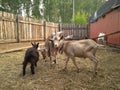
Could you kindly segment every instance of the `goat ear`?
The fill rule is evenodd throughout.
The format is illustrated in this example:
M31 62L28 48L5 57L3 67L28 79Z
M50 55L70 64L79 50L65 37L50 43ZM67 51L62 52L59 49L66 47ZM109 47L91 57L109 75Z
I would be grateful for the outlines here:
M54 40L50 38L49 41L53 41Z
M36 44L39 45L39 43Z
M63 35L62 35L59 40L59 41L63 39Z
M32 47L34 45L31 41Z
M73 38L73 35L69 35L63 38L66 39L64 40L71 39Z

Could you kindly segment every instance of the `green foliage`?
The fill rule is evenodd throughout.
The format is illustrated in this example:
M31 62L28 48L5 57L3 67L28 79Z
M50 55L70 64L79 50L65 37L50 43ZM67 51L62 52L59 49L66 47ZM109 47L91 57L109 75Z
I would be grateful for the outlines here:
M72 4L72 0L44 0L43 3L44 1L45 9L45 17L46 21L55 22L59 22L60 21L59 18L60 20L60 16L62 20L61 21L65 23L69 23L72 17L72 6L71 8Z
M19 10L21 5L21 0L1 0L1 6L3 7L3 11L11 12L15 14L18 13L16 12L21 10Z
M86 16L89 16L95 12L106 0L5 0L0 0L0 10L13 13L16 14L18 12L20 15L22 12L22 10L23 8L25 12L28 17L33 17L37 19L43 19L43 17L47 21L53 22L57 22L61 21L63 23L70 23L72 18L73 18L73 1L74 1L74 7L75 5L74 10L75 20L73 21L72 19L72 22L76 23L80 23L85 24L87 23L87 19L88 17ZM43 16L40 13L40 9L39 7L41 3L41 1L43 1L44 7L45 7L44 10L44 16ZM32 10L32 16L30 13ZM22 6L22 9L21 8Z
M40 18L39 6L40 2L39 0L33 0L34 5L32 9L32 16L36 18Z
M77 14L75 16L74 21L72 18L72 23L81 24L87 24L87 15L85 11L80 11L82 12L77 12Z
M88 15L90 15L94 13L103 3L105 3L106 0L74 0L75 2L75 14L79 11L83 11L87 12Z
M45 16L44 17L46 21L55 22L57 22L59 18L58 19L59 15L58 2L60 1L57 0L45 0L43 1L45 8L44 12Z

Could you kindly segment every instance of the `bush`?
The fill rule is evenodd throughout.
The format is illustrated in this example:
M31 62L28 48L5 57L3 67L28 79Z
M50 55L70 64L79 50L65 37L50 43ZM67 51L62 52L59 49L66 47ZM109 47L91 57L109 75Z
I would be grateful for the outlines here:
M87 24L87 13L83 11L79 12L77 12L77 15L76 13L74 20L72 18L72 22L78 24Z

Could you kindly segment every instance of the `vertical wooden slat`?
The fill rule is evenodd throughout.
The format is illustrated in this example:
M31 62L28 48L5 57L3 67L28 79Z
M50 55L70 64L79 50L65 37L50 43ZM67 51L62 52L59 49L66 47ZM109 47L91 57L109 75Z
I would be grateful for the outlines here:
M18 15L17 13L16 20L16 39L18 43L20 41L19 34L19 22L18 18L19 20Z
M44 32L44 40L46 40L46 22L44 20L43 24L44 24L43 28Z
M73 35L73 39L82 39L86 37L84 36L87 36L86 30L87 31L86 25L76 24L64 24L60 25L63 26L61 28L63 32L64 30L65 35L71 35L72 34Z
M56 32L60 29L58 29L58 24L49 22L45 22L41 21L43 22L40 21L27 18L24 18L20 16L17 17L17 16L10 13L2 12L0 10L0 43L5 42L6 42L8 41L6 40L10 40L7 42L10 42L14 41L15 39L18 42L24 40L24 41L33 40L45 40L47 36L48 37L52 32Z

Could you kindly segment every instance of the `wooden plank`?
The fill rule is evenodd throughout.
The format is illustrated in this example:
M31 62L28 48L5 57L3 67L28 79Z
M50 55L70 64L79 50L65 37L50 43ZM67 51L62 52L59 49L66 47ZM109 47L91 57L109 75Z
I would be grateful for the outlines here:
M11 42L16 42L16 39L0 39L0 43L11 43L9 42L13 43Z
M25 47L13 49L8 50L0 51L0 54L4 53L8 53L13 52L20 51L28 48L31 47L30 45L29 47Z
M21 20L19 20L19 23L23 23L28 24L38 25L42 26L44 24L34 22L30 22Z
M24 50L31 47L32 46L26 46L28 47L24 47L12 49L8 50L0 51L0 54L7 53L15 52ZM40 51L43 47L44 49L44 44L39 44L39 48L41 48L39 49Z
M2 35L1 28L1 20L0 23L0 40L1 38L1 33Z
M112 35L120 33L120 30L117 30L117 31L110 33L106 34L105 36L107 36L107 37ZM90 38L92 39L96 39L100 37L94 37L96 38ZM104 37L104 36L100 36L103 37Z
M5 18L7 17L1 17L0 15L0 21L4 21L15 22L15 19Z

